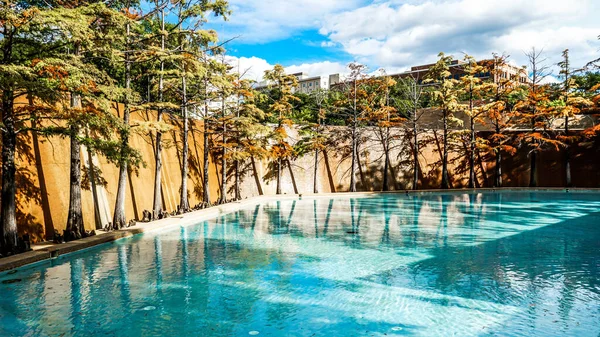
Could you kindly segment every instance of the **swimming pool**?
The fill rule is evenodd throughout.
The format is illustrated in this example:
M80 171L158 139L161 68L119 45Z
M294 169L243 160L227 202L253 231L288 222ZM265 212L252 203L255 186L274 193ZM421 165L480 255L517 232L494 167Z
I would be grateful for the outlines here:
M449 193L398 194L353 198L341 197L278 201L252 206L210 221L137 236L66 256L10 274L0 274L0 336L386 336L401 335L432 336L549 336L553 335L594 336L600 335L600 193L520 192L489 192L475 194Z

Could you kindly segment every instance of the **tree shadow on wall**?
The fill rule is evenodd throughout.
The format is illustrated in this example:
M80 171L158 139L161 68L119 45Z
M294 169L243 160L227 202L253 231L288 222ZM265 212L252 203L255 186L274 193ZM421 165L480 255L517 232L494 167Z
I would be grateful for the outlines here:
M251 160L238 160L238 169L240 188L240 198L244 198L249 197L242 194L242 186L244 185L247 178L252 176L252 175L256 176L257 175L252 164ZM235 188L236 170L235 161L231 160L227 168L227 177L228 195L235 197ZM261 193L258 186L256 186L256 194L249 196L260 195Z
M43 198L41 188L36 184L39 177L40 172L34 172L28 167L38 164L37 168L40 169L40 163L36 162L36 154L31 146L32 138L29 134L21 133L17 139L16 159L17 165L15 177L16 190L16 216L18 235L28 234L33 242L43 241L45 238L44 234L45 232L43 223L31 214L30 207L32 202L41 207L44 213L50 212L48 208L43 206ZM42 182L45 186L45 181ZM51 228L53 233L53 226ZM47 196L44 196L47 200Z
M418 171L417 187L420 187L425 180L421 163L421 159L415 164L414 155L415 150L414 141L414 134L411 132L405 132L404 134L394 146L392 146L392 150L397 152L396 160L398 161L396 169L398 173L402 175L403 179L400 179L399 185L404 189L413 189L413 177L416 164ZM419 149L423 149L425 142L423 139L419 139L417 144ZM418 156L422 156L421 151L419 151Z
M280 167L282 188L283 190L283 180L286 175L286 170L289 175L293 185L294 193L298 193L297 187L295 182L295 178L290 160L286 159L282 159L281 162L281 169ZM269 161L266 172L263 176L263 181L272 181L276 182L277 178L277 169L278 161L275 159ZM286 191L282 191L283 194L286 194Z
M196 128L194 123L191 120L189 124L188 143L188 172L187 179L190 180L193 187L193 193L198 200L201 200L203 193L203 174L201 171L201 149L198 148L197 134L202 134L202 131ZM181 175L183 148L183 141L182 137L183 123L177 118L169 114L169 121L175 127L170 131L173 141L168 148L174 148L178 161L179 175ZM179 194L181 191L181 184L177 189ZM190 196L188 191L188 193L188 199Z

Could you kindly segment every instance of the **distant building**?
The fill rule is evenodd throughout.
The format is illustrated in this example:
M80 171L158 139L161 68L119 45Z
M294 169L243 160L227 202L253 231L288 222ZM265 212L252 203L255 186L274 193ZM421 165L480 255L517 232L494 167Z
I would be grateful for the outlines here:
M499 72L493 72L493 69L474 75L484 80L491 79L493 73L495 74L494 82L500 82L500 79L512 78L523 84L528 83L528 78L526 70L523 68L505 64ZM426 78L431 67L436 64L425 64L427 65L412 66L411 70L401 73L389 75L394 78L409 78L411 77L415 79L420 83ZM453 79L459 79L467 74L464 71L465 62L458 60L453 60L449 66L449 70ZM493 66L494 61L492 60L482 60L477 63L491 65Z
M340 74L334 74L327 76L316 76L310 77L307 73L300 72L300 73L291 74L297 78L298 84L293 90L294 93L300 93L309 94L319 89L327 90L333 85L337 85L340 81ZM258 83L255 87L255 89L259 90L268 88L269 83L265 81Z
M344 82L341 78L340 74L334 74L327 76L310 76L303 72L291 74L296 77L298 81L297 87L293 88L293 93L300 93L309 94L318 89L328 90L332 88L340 87ZM523 84L529 83L528 75L525 68L509 65L504 65L500 71L493 71L493 69L474 75L484 80L490 80L494 74L494 81L499 83L501 79L506 79L511 78ZM425 64L411 67L410 71L387 75L393 78L400 79L413 77L418 83L422 83L426 79L431 67L436 64ZM466 63L460 60L452 60L449 66L450 76L455 79L459 79L466 75L464 68ZM269 87L269 83L265 81L258 83L254 88L258 90L262 90ZM485 63L488 67L494 64L494 60L489 59L477 62L481 64Z

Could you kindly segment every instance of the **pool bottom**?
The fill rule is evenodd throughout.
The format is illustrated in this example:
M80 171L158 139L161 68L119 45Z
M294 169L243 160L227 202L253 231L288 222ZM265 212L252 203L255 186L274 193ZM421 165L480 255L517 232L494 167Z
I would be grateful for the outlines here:
M597 336L600 305L598 230L600 198L595 194L560 195L543 193L525 194L501 194L390 196L355 199L322 199L268 203L206 222L159 233L152 233L53 261L50 267L41 266L0 277L1 282L11 278L22 281L0 285L0 336L36 335L137 336L245 336L254 333L277 336L384 335L540 335Z

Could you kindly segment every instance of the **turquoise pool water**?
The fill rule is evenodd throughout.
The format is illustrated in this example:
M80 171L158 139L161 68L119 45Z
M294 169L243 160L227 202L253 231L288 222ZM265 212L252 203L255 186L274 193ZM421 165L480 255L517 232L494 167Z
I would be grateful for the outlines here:
M386 336L401 335L428 336L598 336L600 332L600 194L596 193L506 193L395 195L351 199L343 198L275 202L253 206L208 222L150 233L67 256L13 273L0 275L0 336Z

